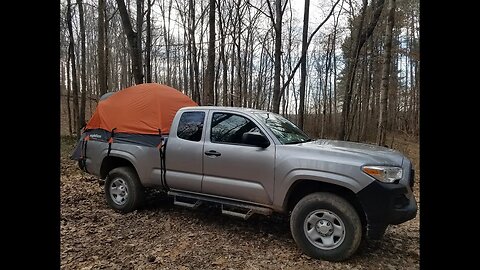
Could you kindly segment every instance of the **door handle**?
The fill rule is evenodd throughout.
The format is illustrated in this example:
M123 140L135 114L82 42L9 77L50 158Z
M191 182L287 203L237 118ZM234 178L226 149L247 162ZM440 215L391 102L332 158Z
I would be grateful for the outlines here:
M205 155L210 156L221 156L221 153L218 152L214 150L212 150L205 152Z

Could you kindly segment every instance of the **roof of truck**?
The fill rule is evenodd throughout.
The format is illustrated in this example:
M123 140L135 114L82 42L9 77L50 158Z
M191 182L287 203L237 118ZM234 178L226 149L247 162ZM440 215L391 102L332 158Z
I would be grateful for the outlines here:
M185 107L181 109L184 110L196 110L200 109L217 110L223 110L238 111L256 113L270 113L270 112L262 110L250 108L243 107L239 107L219 106L194 106L196 107L191 106L189 107Z

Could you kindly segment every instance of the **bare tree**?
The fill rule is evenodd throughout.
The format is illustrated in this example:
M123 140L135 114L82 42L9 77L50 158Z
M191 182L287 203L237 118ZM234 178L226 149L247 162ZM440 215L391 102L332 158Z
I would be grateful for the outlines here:
M81 70L81 98L80 111L78 117L78 122L77 133L85 124L85 117L86 97L87 87L86 76L87 78L86 71L86 51L85 38L86 40L85 33L84 11L83 8L83 0L77 0L77 2L79 13L80 28L81 42L80 41L81 47L81 66L80 64Z
M151 56L151 52L152 40L151 33L152 35L151 22L151 10L155 0L147 0L146 24L146 43L145 47L146 53L145 57L146 73L146 82L151 84L152 80L152 73Z
M135 84L139 84L143 83L143 77L142 58L141 35L142 26L143 20L143 0L137 0L137 14L136 27L137 33L133 30L130 18L123 0L116 0L119 10L124 31L126 35L130 50L131 54L132 62L132 70L135 82Z
M67 0L67 21L69 36L69 47L68 49L69 53L72 72L72 79L73 101L73 115L75 131L78 139L80 135L79 131L81 126L80 126L78 121L79 109L79 104L78 95L79 91L77 74L76 67L75 51L74 49L75 45L73 32L72 21L71 1Z
M190 85L192 88L192 97L194 101L201 105L201 100L199 86L199 69L197 55L197 48L195 38L196 21L195 18L195 5L193 0L189 0L189 46L190 68L191 66L190 73L191 78Z
M106 9L105 0L98 0L98 43L97 47L98 61L98 76L99 88L100 96L106 93L108 89L107 82L107 67L105 49L105 11Z
M392 51L392 32L394 25L395 21L394 17L395 13L395 0L389 0L387 22L385 33L385 47L382 66L382 76L380 88L380 106L381 108L378 122L377 145L384 145L385 141L387 122L387 111L387 100L389 84L390 74L390 67Z
M159 6L163 23L163 34L165 46L166 64L166 83L167 85L171 85L171 62L170 53L171 49L170 47L171 43L171 39L170 26L171 12L172 2L173 1L169 0L167 4L166 5L165 0L163 0L163 1L159 3ZM167 7L165 6L168 5ZM183 21L183 16L182 19Z
M285 8L282 9L282 5L281 0L275 0L275 17L273 14L272 8L269 0L267 0L267 4L270 14L269 18L270 18L273 25L275 36L274 62L274 73L273 100L273 113L279 113L280 103L281 98L280 87L281 66L282 28L282 22L283 12ZM288 0L286 0L284 5L286 6Z
M209 0L209 33L208 56L208 61L206 70L206 74L204 80L204 105L214 105L214 79L215 73L214 69L215 55L215 0Z
M302 56L305 55L304 59L301 62L301 70L300 91L299 89L300 94L299 107L298 112L299 118L298 122L299 128L303 129L304 119L304 114L305 108L304 110L305 100L305 84L307 73L306 69L307 57L306 55L307 45L308 28L309 14L310 0L305 0L304 7L304 18L303 22L302 43Z
M373 4L373 17L367 27L364 30L363 26L366 15L366 11L368 4L368 0L363 0L362 13L359 27L357 29L356 36L354 39L352 34L353 43L352 50L350 50L350 55L346 69L347 82L343 100L341 124L340 124L338 136L339 139L348 139L347 128L350 111L350 105L352 97L353 86L360 52L367 39L372 35L384 6L384 0L377 0Z

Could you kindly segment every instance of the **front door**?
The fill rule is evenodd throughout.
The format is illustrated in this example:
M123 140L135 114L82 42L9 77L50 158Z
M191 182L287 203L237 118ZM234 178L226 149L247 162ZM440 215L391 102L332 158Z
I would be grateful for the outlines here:
M248 145L242 143L242 135L246 132L258 132L265 134L258 126L254 120L245 115L227 112L214 112L209 114L210 128L206 132L203 160L203 170L204 176L202 182L202 193L268 205L272 204L273 198L274 176L274 166L275 146L270 139L271 143L267 148L261 148L256 146Z

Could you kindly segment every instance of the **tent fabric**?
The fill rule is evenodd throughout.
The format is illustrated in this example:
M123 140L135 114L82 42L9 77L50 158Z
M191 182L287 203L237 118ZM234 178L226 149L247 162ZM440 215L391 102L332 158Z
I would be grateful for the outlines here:
M174 88L156 83L147 83L133 86L122 90L113 94L107 98L100 101L97 106L96 110L84 130L103 129L111 132L115 127L115 133L147 134L158 135L160 129L162 134L168 134L174 117L179 109L183 107L194 106L198 106L193 100Z

